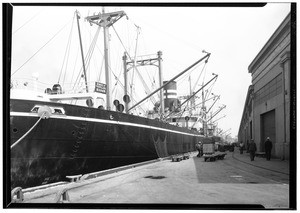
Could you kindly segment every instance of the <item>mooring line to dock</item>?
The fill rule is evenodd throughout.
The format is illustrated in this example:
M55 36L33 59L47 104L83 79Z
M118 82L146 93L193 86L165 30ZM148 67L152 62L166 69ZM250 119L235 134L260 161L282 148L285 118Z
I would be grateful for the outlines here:
M37 125L41 120L42 119L44 119L44 115L46 115L46 111L44 112L43 112L39 119L26 133L19 139L13 144L10 146L11 149L15 146L27 136Z

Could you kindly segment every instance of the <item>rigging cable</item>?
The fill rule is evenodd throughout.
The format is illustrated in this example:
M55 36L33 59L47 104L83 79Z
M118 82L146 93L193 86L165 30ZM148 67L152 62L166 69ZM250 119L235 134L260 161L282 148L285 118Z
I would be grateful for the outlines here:
M131 61L131 59L130 56L128 52L121 39L115 29L113 25L112 26L112 27L116 34L118 38L121 43L121 44L125 50L125 51L129 57Z
M139 77L142 82L143 85L146 90L146 94L151 93L149 88L143 78L140 73L136 67L133 68L136 69L137 73ZM114 27L113 25L112 27L114 30L124 49L125 49L125 51L127 54L130 60L132 60L132 59L124 45L117 32ZM155 100L152 96L151 100L154 105L155 101Z
M217 79L215 79L215 80L210 86L207 90L211 89L210 90L210 91L206 93L205 98L206 100L211 93L213 87L216 82Z
M98 47L97 42L95 42L95 47L97 48L102 56L103 56L103 54L99 47ZM102 60L101 71L98 77L98 81L100 81L100 78L102 73L103 61ZM109 68L110 70L111 68ZM85 25L84 25L85 26ZM100 27L99 28L100 28ZM99 29L100 30L100 29Z
M198 68L196 67L198 67L204 62L201 62L201 63L192 68L189 72L186 73L178 79L177 84L178 86L184 84L182 83L186 82L187 79L194 70Z
M198 83L203 72L206 67L207 63L207 60L206 60L204 65L201 71L199 76L198 77L198 78L195 83L193 88L192 91L194 91Z
M10 75L12 76L16 73L25 65L38 53L49 43L68 25L70 21L68 21L56 34L52 37L40 48L28 59L17 69Z
M131 97L133 96L133 92L132 88L134 79L134 73L135 69L138 73L138 71L136 67L136 56L137 50L138 38L140 27L134 24L137 29L136 43L135 48L135 52L133 61L133 65L132 76L130 88L131 88Z
M201 102L192 107L186 108L187 106L187 104L184 110L185 111L187 111L193 108L193 107L198 108L202 108L198 106L203 104L203 102ZM175 112L174 116L177 116L182 113L180 112L176 113ZM211 99L214 99L212 98L209 99L204 101L205 102ZM181 114L180 119L182 116Z
M114 74L116 82L112 91L112 95L113 94L115 90L118 83L118 79L121 77L119 76L123 73L120 72L118 77L115 75ZM116 98L117 93L116 91L115 96Z
M97 39L99 35L100 30L100 26L97 30L97 31L95 35L88 51L86 55L84 60L86 65L86 68L88 68L90 63L90 60L92 56L92 54L95 48ZM79 77L83 75L82 74L83 67L81 67L77 77L74 84L73 89L74 89L77 84L79 84L81 78Z
M188 111L187 108L188 105L187 102L184 108L180 113L179 119L182 118L182 117L184 113L184 112Z
M97 41L100 31L100 27L99 26L95 35L91 45L90 46L88 53L89 55L88 54L85 60L86 62L85 61L87 71L89 70L90 64L91 59L93 55L93 51L94 52ZM90 76L89 74L89 80L90 78L91 74Z
M65 62L65 61L67 54L68 53L69 53L71 41L73 28L74 21L75 17L75 12L73 18L73 19L70 32L67 44L66 50L64 55L63 62L59 76L58 81L59 84L62 73Z
M146 91L145 92L147 96L151 92L148 86L144 80L142 76L139 71L135 65L135 64L134 64L134 68L137 72L140 79ZM134 26L138 29L137 32L136 46L134 58L134 63L135 63L136 59L136 55L137 47L138 36L140 33L139 28L140 30L140 27L136 25L136 24L132 22ZM152 88L156 85L154 84L153 83L151 77L149 75L147 67L145 67L146 72L150 80ZM132 79L130 87L132 90L134 75L134 71L133 69ZM150 99L153 105L156 101L154 97L152 97L154 96L150 97ZM157 92L157 96L159 97L159 95ZM129 57L131 60L130 56ZM154 81L155 83L155 80Z
M122 87L124 87L121 82L112 70L112 69L110 66L109 68L117 81L121 86ZM95 41L95 45L99 51L102 56L103 56L103 53L102 52L96 43ZM77 77L76 81L74 82L77 82L79 77L80 77L80 75L81 71L80 71L78 76ZM100 71L99 77L98 78L100 82L101 73ZM103 60L102 63L101 69L102 71L103 64ZM100 26L99 29L100 31ZM97 33L99 34L98 31ZM82 68L81 69L82 71ZM75 85L74 86L75 88Z
M152 74L153 81L152 79L151 79L149 75L148 68L146 65L145 69L149 78L150 78L151 86L151 89L154 90L155 88L159 88L158 87L156 84L155 78L157 71L156 69L153 76ZM144 37L143 35L141 38L142 39L143 49L146 51L144 52L148 52L145 44ZM156 57L158 55L154 54L146 54L148 55L144 55L140 56L142 55L139 56L143 59L143 57L151 57L149 56L153 57L152 56ZM157 97L159 100L159 93L157 93ZM131 20L130 21L135 25Z
M74 75L77 62L78 55L79 51L79 46L77 50L77 51L74 65L72 74L71 83L73 80Z
M73 91L76 85L77 85L79 89L81 86L79 86L80 84L81 77L80 79L81 75L82 77L83 66L81 66L76 79L74 83L73 89ZM86 54L85 59L84 57L84 62L86 65L87 61L87 60L91 47L92 44L91 44L89 49L87 53Z
M201 83L204 83L206 75L206 68L204 71L203 82Z
M100 31L100 26L99 26L94 37L89 49L85 60L87 65L87 67L89 67L90 61L92 57L92 55L94 51L97 41Z
M22 28L35 18L37 15L41 13L41 11L40 11L37 13L31 18L20 27L12 33L13 35Z
M104 60L102 60L100 71L98 76L97 81L100 82L101 77L103 70Z

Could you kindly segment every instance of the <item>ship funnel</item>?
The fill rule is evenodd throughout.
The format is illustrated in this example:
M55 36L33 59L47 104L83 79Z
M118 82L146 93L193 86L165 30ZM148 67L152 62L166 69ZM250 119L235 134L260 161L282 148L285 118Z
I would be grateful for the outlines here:
M175 81L171 81L169 84L164 87L164 101L165 109L168 109L170 111L174 111L178 106L179 100L177 98L177 83ZM169 81L164 81L163 84L167 83Z

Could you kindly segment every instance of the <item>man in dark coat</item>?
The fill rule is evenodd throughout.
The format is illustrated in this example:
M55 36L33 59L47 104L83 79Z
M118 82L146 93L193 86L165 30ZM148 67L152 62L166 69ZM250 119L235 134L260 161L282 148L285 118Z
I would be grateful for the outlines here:
M240 154L243 154L244 144L241 140L240 145Z
M265 142L265 145L266 159L269 161L271 157L272 143L272 142L268 136Z
M198 142L196 145L196 149L198 150L198 154L197 157L201 157L203 154L203 147L201 142Z
M255 144L253 139L252 138L249 145L249 149L250 157L251 161L254 161L255 153L257 149L256 146L256 144Z

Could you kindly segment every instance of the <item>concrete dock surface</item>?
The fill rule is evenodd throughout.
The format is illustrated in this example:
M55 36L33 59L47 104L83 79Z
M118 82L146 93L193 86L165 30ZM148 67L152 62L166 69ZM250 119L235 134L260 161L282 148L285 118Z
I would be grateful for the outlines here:
M244 205L258 204L270 209L289 209L289 162L276 159L269 161L263 158L257 158L251 162L248 153L240 154L236 151L234 152L228 152L224 160L219 160L211 162L204 162L204 159L196 157L196 152L190 153L190 158L179 162L173 162L169 159L154 162L140 166L119 171L117 169L113 172L94 178L71 183L65 183L55 186L33 191L24 192L24 203L55 203L59 192L63 189L67 189L68 203L81 204L184 204L188 205L193 204L206 205L216 204L227 205Z

